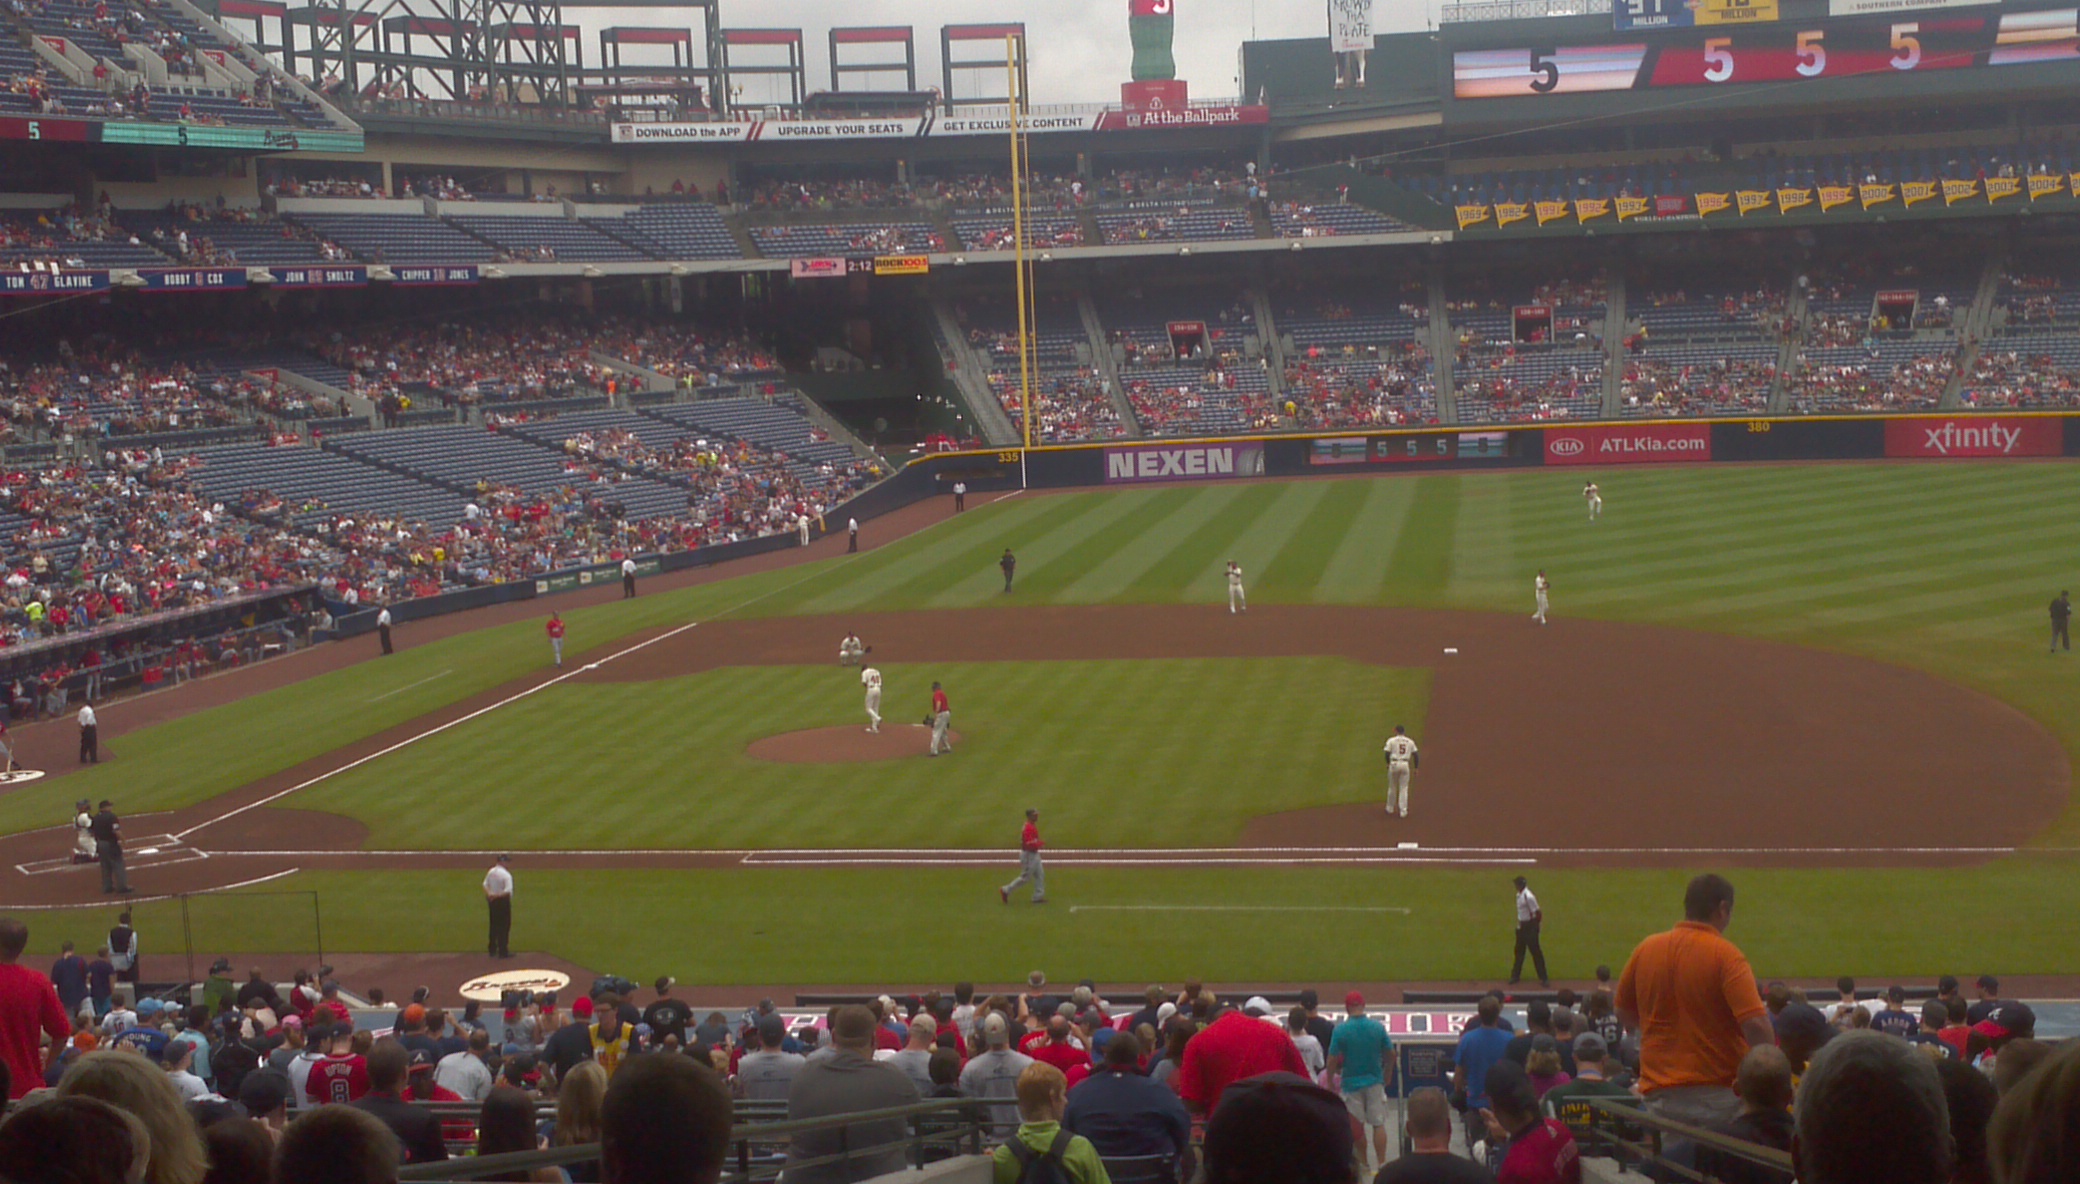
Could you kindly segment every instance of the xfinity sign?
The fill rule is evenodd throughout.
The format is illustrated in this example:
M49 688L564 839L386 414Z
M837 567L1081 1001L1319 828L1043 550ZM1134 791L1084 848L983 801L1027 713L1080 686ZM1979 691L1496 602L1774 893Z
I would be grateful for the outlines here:
M1216 479L1260 476L1265 472L1263 446L1257 443L1188 446L1111 448L1105 451L1106 481L1110 483Z
M2064 453L2064 426L2058 418L2008 416L1963 417L1890 419L1885 425L1886 456L1926 458L1996 458L2058 456Z

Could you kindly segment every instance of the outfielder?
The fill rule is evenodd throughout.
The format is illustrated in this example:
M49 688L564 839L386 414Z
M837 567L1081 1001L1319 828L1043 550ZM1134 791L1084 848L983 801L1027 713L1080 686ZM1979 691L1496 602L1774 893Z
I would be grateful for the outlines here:
M1237 562L1231 560L1227 566L1228 602L1231 614L1241 611L1246 613L1246 598L1243 582L1242 570Z
M882 718L878 710L881 702L883 682L881 673L875 667L864 667L861 672L861 680L865 690L865 709L871 723L865 730L870 733L878 733L880 723Z
M1583 494L1588 506L1589 520L1593 522L1599 519L1602 507L1602 500L1598 486L1593 481L1585 484Z
M867 649L856 634L849 633L840 643L839 658L841 665L859 665Z
M949 755L954 751L946 737L950 720L950 704L940 682L934 681L932 685L931 702L931 738L929 756L937 756L943 751Z
M1408 812L1408 794L1411 770L1419 763L1419 750L1415 742L1406 735L1404 726L1396 725L1392 736L1385 743L1384 752L1389 774L1389 792L1385 807L1388 814L1406 817Z
M552 611L552 615L544 628L551 648L555 666L561 668L563 664L563 645L566 627L559 614Z
M1535 595L1535 611L1532 617L1542 626L1547 625L1549 582L1542 568L1536 576L1534 587Z
M1000 901L1007 904L1012 890L1029 881L1033 883L1032 903L1046 904L1044 868L1041 853L1045 845L1037 829L1039 810L1030 808L1025 811L1026 820L1021 833L1020 875L1008 884L1000 887Z

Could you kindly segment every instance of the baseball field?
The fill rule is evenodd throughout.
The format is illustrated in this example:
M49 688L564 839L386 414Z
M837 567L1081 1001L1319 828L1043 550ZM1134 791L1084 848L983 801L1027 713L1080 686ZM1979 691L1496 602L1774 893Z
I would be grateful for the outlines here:
M1606 513L1588 522L1578 473L1520 472L1254 482L1016 495L953 516L943 504L904 513L913 530L850 556L822 543L802 563L566 610L570 652L555 670L536 614L421 640L407 626L398 655L353 664L127 729L121 703L104 712L106 764L22 785L0 797L0 864L12 900L52 906L33 925L38 949L104 929L111 914L92 875L37 866L63 853L72 800L112 796L160 858L132 857L139 891L317 891L328 951L465 952L481 947L481 869L497 851L515 851L516 947L627 975L716 984L857 984L1019 979L1036 964L1107 980L1365 981L1497 979L1507 968L1511 875L1531 875L1547 912L1546 947L1556 977L1582 978L1676 916L1682 881L1699 869L1729 870L1741 893L1733 933L1766 976L2071 973L2080 949L2080 816L2068 804L2071 758L2080 748L2080 658L2046 655L2046 602L2080 575L2080 529L2064 464L1939 463L1632 468L1597 473ZM1049 846L1049 905L998 902L1024 807L1038 807ZM246 917L218 908L210 935L228 951L300 951L303 934L258 899ZM1408 819L1386 817L1380 745L1398 722L1423 746ZM859 632L887 680L882 734L867 735L857 672L834 660L845 632ZM934 679L951 695L956 753L928 760L922 719ZM1246 572L1249 612L1228 613L1222 571L1231 558ZM1530 621L1532 578L1552 579L1552 625ZM142 901L141 928L175 928L174 901ZM1019 561L1008 593L996 563L1007 547Z

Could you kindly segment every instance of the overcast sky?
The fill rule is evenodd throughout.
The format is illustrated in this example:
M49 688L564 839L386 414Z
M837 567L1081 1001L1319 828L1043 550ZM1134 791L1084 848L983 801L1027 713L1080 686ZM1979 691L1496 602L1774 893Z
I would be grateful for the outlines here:
M1127 29L1127 0L811 0L720 0L724 26L802 28L804 37L808 87L812 92L829 88L828 31L833 25L909 25L915 31L920 87L939 84L939 30L945 24L1024 21L1028 31L1032 100L1037 103L1117 102L1120 82L1128 80L1131 49ZM1246 40L1327 36L1326 0L1177 0L1175 48L1179 75L1190 83L1194 99L1234 96L1238 91L1239 47ZM596 28L612 25L661 25L694 20L692 10L565 9L565 19L587 26L587 64L597 51ZM1438 0L1375 0L1375 29L1381 33L1423 28L1434 20ZM900 80L853 76L848 88L890 87ZM760 101L760 79L745 80L745 101ZM989 48L972 44L962 52L971 59L989 56ZM871 45L846 60L880 56ZM737 59L742 62L772 51L754 51ZM1001 81L991 78L992 93L1002 93Z

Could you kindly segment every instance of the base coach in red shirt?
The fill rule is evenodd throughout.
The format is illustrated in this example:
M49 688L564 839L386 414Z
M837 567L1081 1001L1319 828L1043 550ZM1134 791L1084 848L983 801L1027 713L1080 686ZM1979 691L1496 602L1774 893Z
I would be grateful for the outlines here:
M1033 884L1033 904L1046 904L1044 870L1041 853L1045 845L1037 829L1039 810L1028 809L1021 837L1021 874L1010 883L1000 888L1000 900L1008 904L1009 892L1030 880Z

